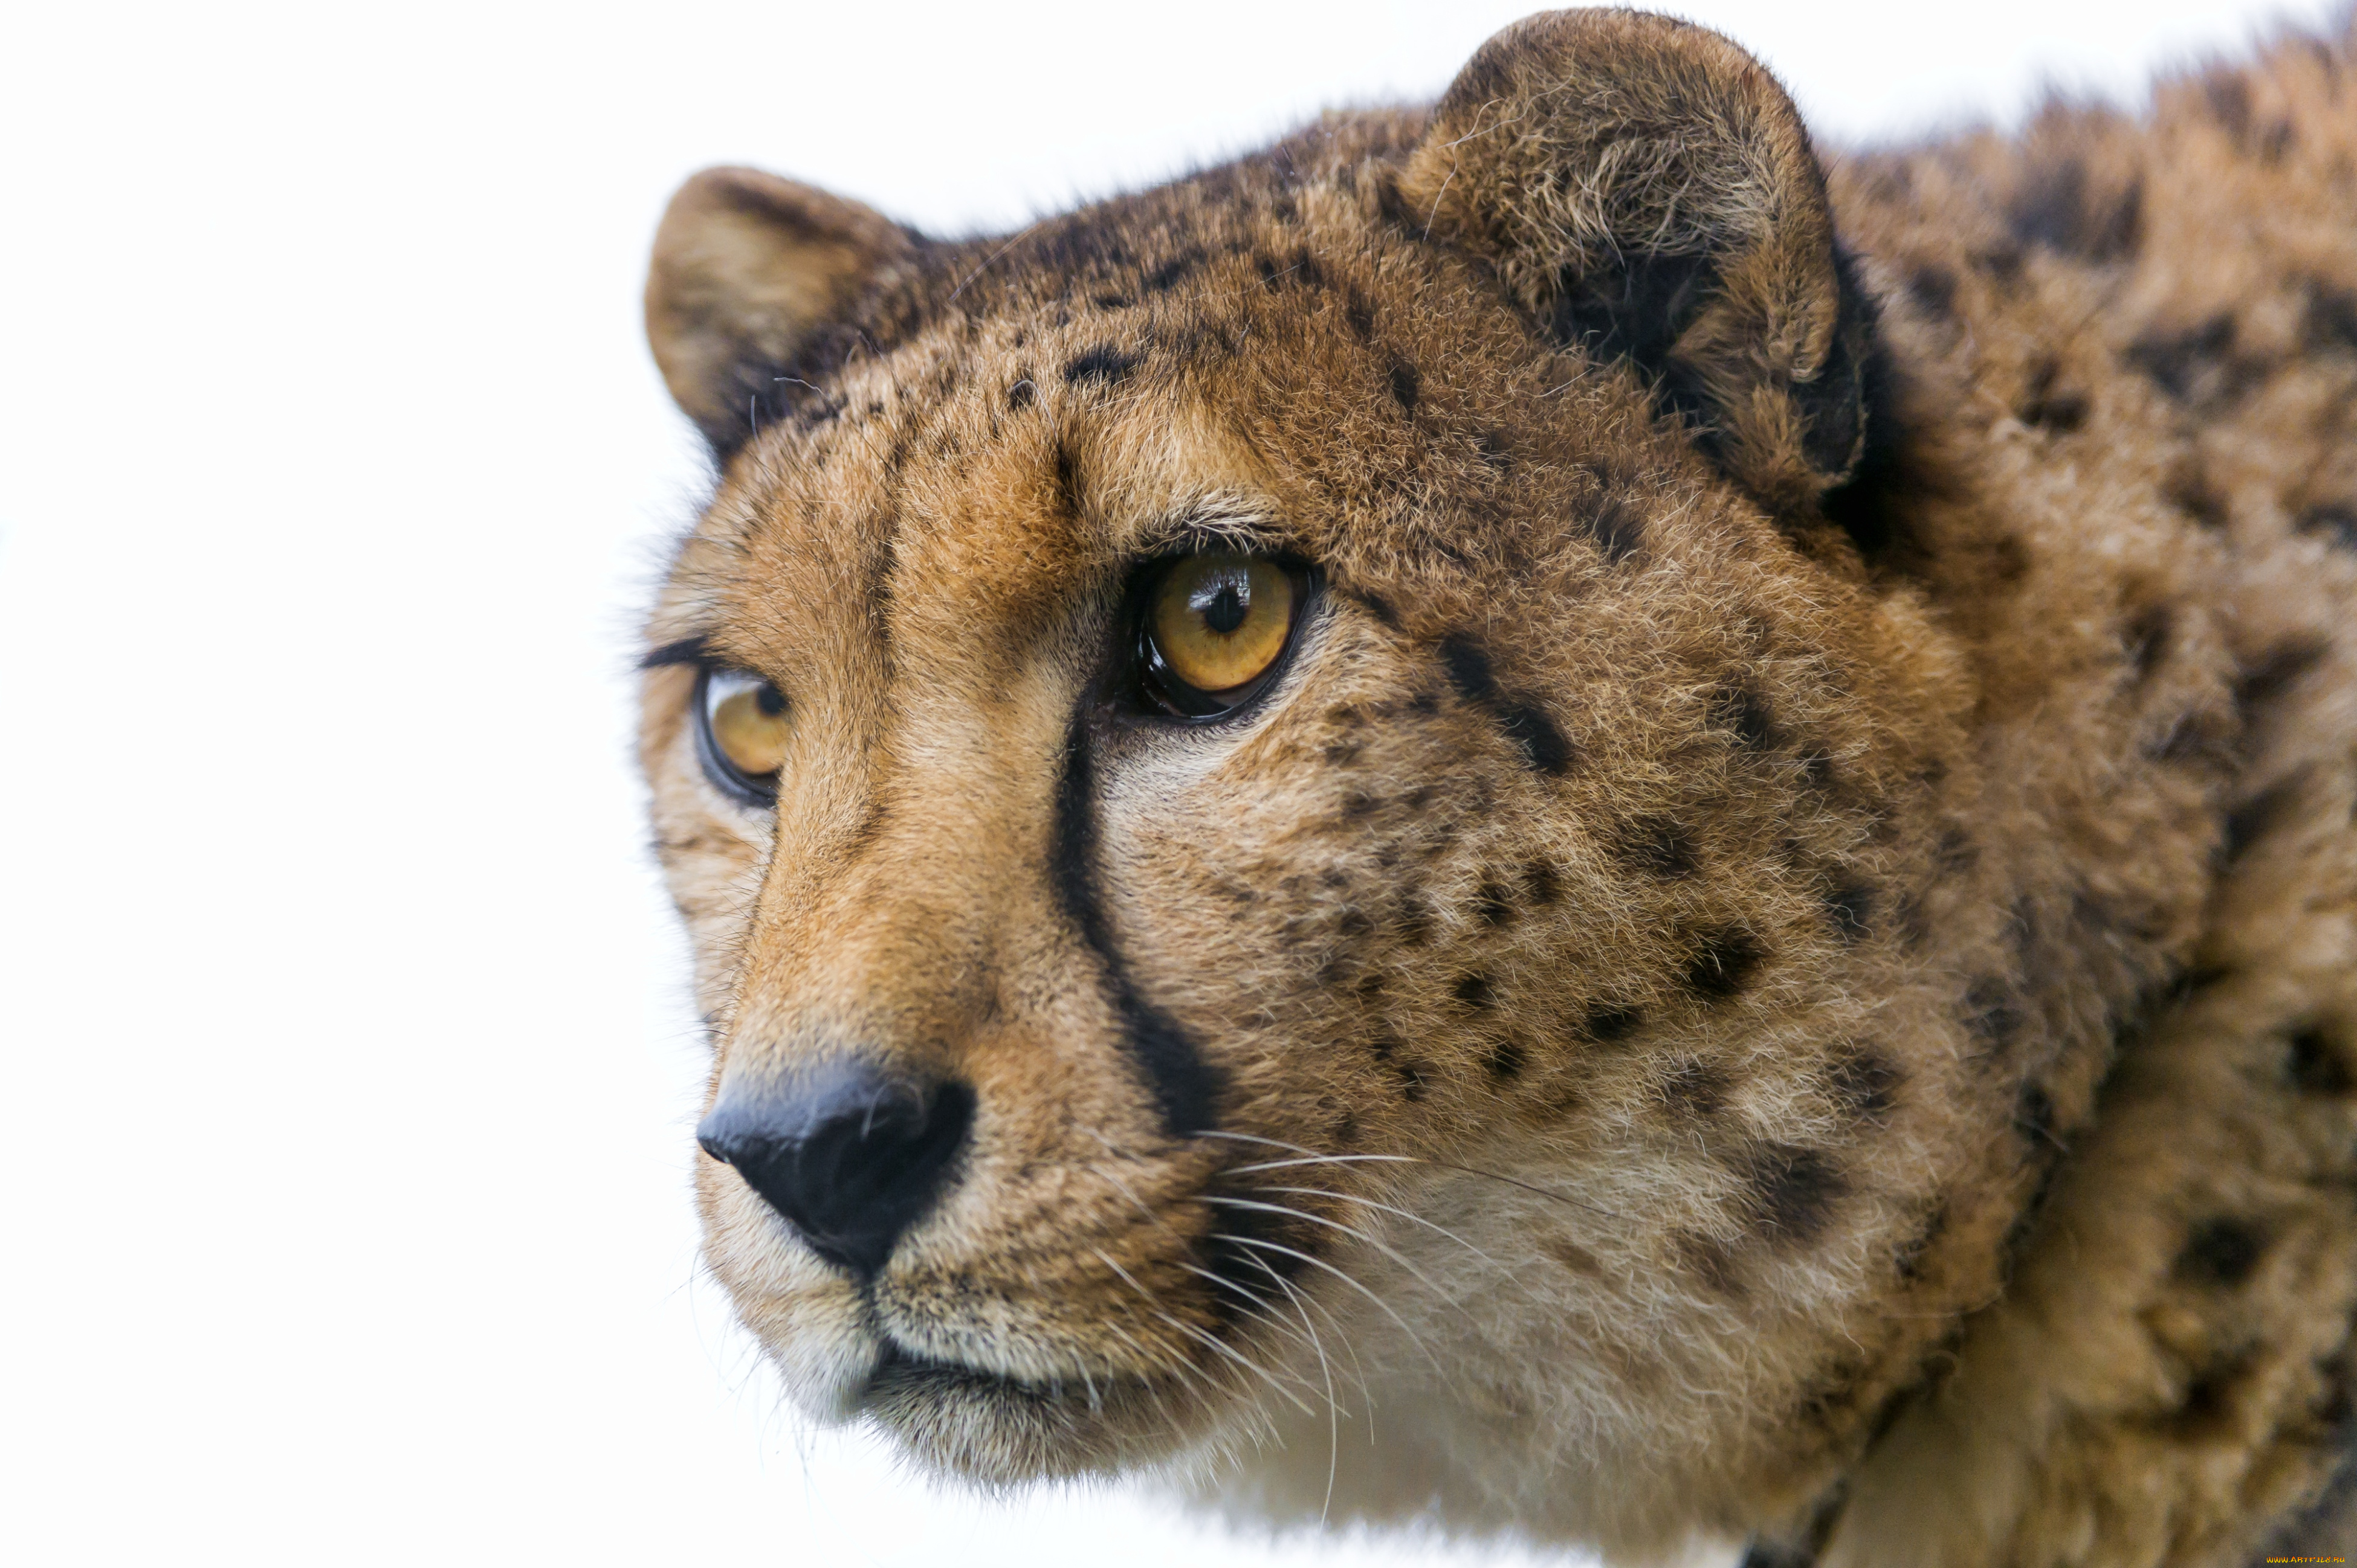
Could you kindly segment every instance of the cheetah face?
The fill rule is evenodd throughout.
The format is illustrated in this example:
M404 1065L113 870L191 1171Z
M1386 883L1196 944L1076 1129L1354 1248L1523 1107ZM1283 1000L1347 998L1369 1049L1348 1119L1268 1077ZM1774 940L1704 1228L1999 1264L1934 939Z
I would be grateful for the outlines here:
M1930 789L1954 747L1905 601L1873 597L1817 499L1856 460L1867 307L1834 257L1819 175L1780 91L1723 40L1652 18L1569 13L1501 35L1433 113L1337 119L1255 159L982 243L926 242L834 198L742 171L715 171L683 191L660 241L649 313L664 370L726 465L652 618L643 736L659 846L687 922L716 1057L697 1178L709 1262L808 1411L875 1421L931 1466L993 1482L1170 1463L1315 1432L1386 1405L1507 1424L1545 1412L1598 1477L1811 1449L1786 1417L1813 1372L1881 1328L1872 1305L1923 1271L1927 1222L1975 1140L1935 1141L1912 1109L1955 1068L1943 1001L1906 960L1910 887L1933 851ZM1643 135L1648 84L1673 66L1712 93L1738 147ZM1718 199L1649 260L1655 186L1673 174ZM1565 176L1604 145L1658 177L1623 199ZM1529 109L1520 139L1471 134L1505 105Z

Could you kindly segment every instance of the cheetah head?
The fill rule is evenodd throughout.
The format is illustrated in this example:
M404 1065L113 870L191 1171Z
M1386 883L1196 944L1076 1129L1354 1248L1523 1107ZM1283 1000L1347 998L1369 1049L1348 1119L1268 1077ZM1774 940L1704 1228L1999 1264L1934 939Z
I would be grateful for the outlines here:
M680 552L651 625L642 739L661 855L689 928L715 1056L697 1180L710 1265L807 1412L874 1423L927 1467L987 1482L1162 1467L1286 1511L1500 1517L1641 1547L1694 1525L1733 1531L1813 1496L1954 1307L1982 1293L2018 1193L1983 1168L2012 1108L1958 1089L1973 1043L1909 895L1941 853L1935 808L1960 751L1950 662L1912 597L1869 582L1846 486L1873 455L1876 312L1834 236L1822 171L1790 102L1757 62L1710 32L1636 13L1536 16L1485 45L1433 110L1333 116L1257 156L982 241L927 239L844 199L746 169L699 175L663 220L646 301L656 358L722 465L717 492Z

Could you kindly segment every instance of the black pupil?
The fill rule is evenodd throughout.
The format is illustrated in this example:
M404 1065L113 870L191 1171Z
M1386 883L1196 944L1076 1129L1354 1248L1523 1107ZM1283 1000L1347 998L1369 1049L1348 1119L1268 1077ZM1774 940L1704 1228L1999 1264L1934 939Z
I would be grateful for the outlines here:
M758 710L766 716L775 717L784 713L787 705L783 693L772 685L765 682L756 690L755 700Z
M1204 623L1213 633L1224 636L1233 632L1245 621L1248 607L1245 599L1234 584L1222 584L1203 609Z

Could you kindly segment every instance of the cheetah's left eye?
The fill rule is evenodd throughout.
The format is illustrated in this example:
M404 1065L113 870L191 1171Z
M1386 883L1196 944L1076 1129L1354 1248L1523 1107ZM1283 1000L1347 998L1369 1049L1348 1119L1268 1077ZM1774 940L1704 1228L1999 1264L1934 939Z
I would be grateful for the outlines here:
M698 677L693 706L700 761L715 785L744 804L765 808L776 804L778 774L785 760L792 726L786 696L770 682L741 671L707 667Z
M1211 552L1177 558L1148 581L1140 631L1142 695L1173 717L1211 717L1232 711L1249 700L1275 671L1289 643L1308 586L1307 572L1270 559L1228 552Z

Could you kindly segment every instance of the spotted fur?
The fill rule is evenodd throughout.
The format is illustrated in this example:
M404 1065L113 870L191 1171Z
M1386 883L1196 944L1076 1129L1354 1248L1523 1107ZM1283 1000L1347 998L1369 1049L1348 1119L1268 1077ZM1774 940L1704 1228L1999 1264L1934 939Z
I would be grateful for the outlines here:
M941 1199L869 1283L823 1262L724 1165L699 1167L709 1262L808 1411L874 1422L923 1466L988 1483L1150 1467L1259 1516L1409 1520L1595 1544L1631 1562L1749 1540L1758 1563L2222 1565L2357 1543L2350 1406L2357 1204L2357 79L2345 30L2163 84L2148 115L2057 106L2023 132L1822 162L1777 84L1715 34L1631 12L1552 12L1501 33L1432 109L1332 115L1258 156L993 238L942 242L769 175L713 170L682 191L658 239L648 314L658 360L723 467L651 622L643 747L662 857L692 934L719 1089L843 1058L971 1084L976 1122ZM1122 625L1141 562L1216 543L1309 562L1320 584L1278 683L1235 720L1180 727L1124 706ZM697 659L767 676L795 714L776 813L737 807L701 778L687 709Z

